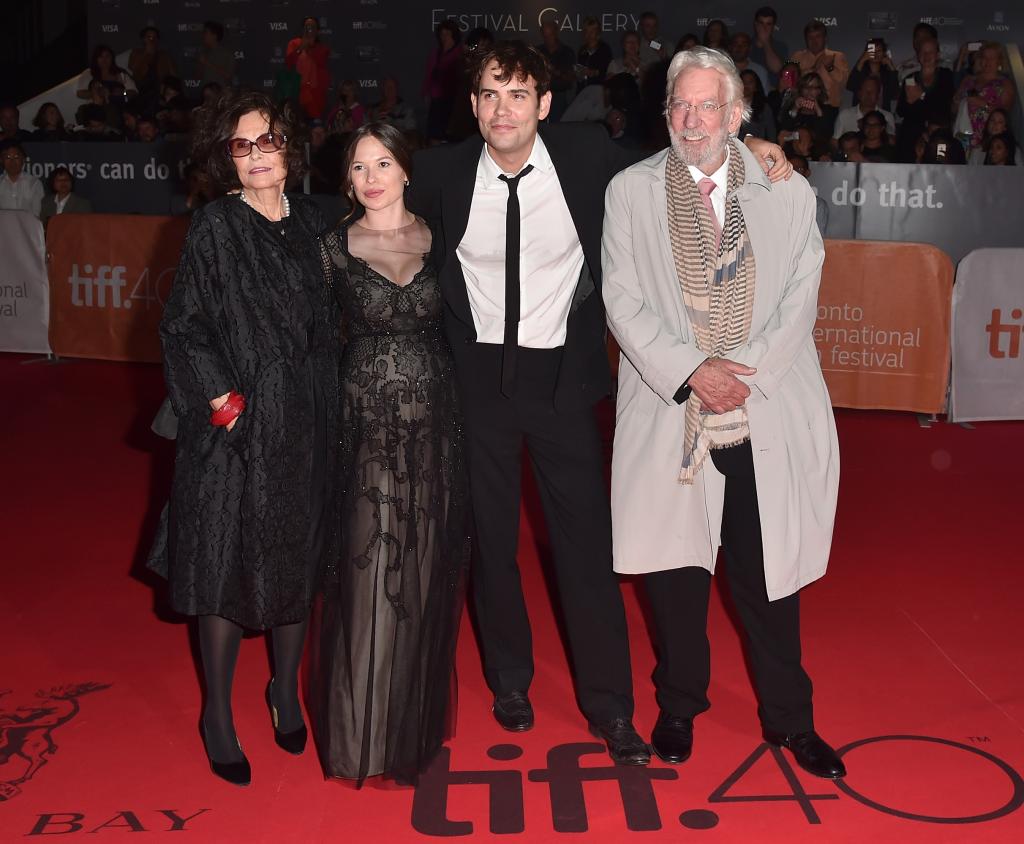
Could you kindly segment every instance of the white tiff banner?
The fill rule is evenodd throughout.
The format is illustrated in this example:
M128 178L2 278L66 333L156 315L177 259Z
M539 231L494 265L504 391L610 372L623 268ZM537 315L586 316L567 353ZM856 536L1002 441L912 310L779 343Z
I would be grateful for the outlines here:
M1022 281L1024 249L979 249L969 253L959 264L953 289L952 310L952 367L950 409L951 421L1024 419L1024 285Z
M43 227L39 219L26 211L0 211L0 253L3 257L0 269L0 351L49 354L50 350L48 335L49 317L49 292Z

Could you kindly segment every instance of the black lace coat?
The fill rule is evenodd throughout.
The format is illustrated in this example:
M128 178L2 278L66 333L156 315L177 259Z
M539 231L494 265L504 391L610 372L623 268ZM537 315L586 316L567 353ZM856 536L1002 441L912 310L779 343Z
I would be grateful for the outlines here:
M325 227L316 206L301 197L291 198L291 215L273 224L234 196L227 196L195 212L160 328L167 388L179 423L174 479L163 537L155 546L149 566L168 577L173 608L187 614L217 614L251 628L264 629L305 619L324 559L335 553L334 519L325 518L337 505L331 494L338 430L339 311L320 264L319 234ZM209 400L234 389L245 395L247 406L232 431L211 425Z

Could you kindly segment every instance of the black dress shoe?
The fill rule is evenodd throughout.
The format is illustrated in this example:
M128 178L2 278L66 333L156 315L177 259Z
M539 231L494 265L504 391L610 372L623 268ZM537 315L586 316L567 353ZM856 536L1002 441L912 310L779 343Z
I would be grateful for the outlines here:
M220 762L213 759L209 752L206 741L205 728L201 721L200 730L209 764L213 773L231 784L244 787L251 784L251 766L243 751L241 761L231 762ZM243 750L239 742L239 751Z
M278 712L272 700L272 693L273 679L271 679L266 690L266 700L271 714L276 744L288 753L295 755L301 755L304 751L307 741L308 734L306 725L304 723L296 729L288 732L283 732L278 729L279 719Z
M495 697L492 709L496 721L503 729L514 732L522 732L532 729L534 725L534 710L525 692L514 691L509 693Z
M590 723L589 727L592 734L606 742L610 756L616 765L647 766L650 761L650 751L647 745L641 738L633 726L632 722L626 718L617 718L601 724Z
M788 748L799 766L812 775L830 779L839 779L846 776L846 767L832 747L825 742L816 732L810 731L789 735L771 732L766 730L764 736L769 744Z
M669 764L681 764L691 756L693 740L693 718L685 718L672 715L666 711L661 711L651 736L651 748L660 759Z

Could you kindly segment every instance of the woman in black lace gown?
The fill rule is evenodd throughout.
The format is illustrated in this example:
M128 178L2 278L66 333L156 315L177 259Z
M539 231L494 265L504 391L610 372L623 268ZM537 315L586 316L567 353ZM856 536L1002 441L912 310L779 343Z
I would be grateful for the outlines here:
M324 594L314 613L312 680L309 699L313 729L326 775L357 780L380 775L412 782L449 735L454 713L453 659L461 610L467 551L466 500L461 437L451 358L442 327L442 297L431 253L430 228L404 208L404 188L411 170L410 154L399 131L383 123L367 124L355 133L346 157L345 178L352 204L364 213L324 239L324 260L342 307L346 339L341 372L342 435L340 445L341 553L329 569Z

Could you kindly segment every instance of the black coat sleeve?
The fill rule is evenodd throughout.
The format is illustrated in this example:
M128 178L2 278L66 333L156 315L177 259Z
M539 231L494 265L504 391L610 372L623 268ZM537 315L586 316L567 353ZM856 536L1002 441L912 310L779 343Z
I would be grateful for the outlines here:
M201 211L194 215L183 250L182 256L160 325L166 384L175 413L181 417L191 410L207 409L209 401L238 387L237 379L216 325L219 309L217 260L213 226L209 216Z

